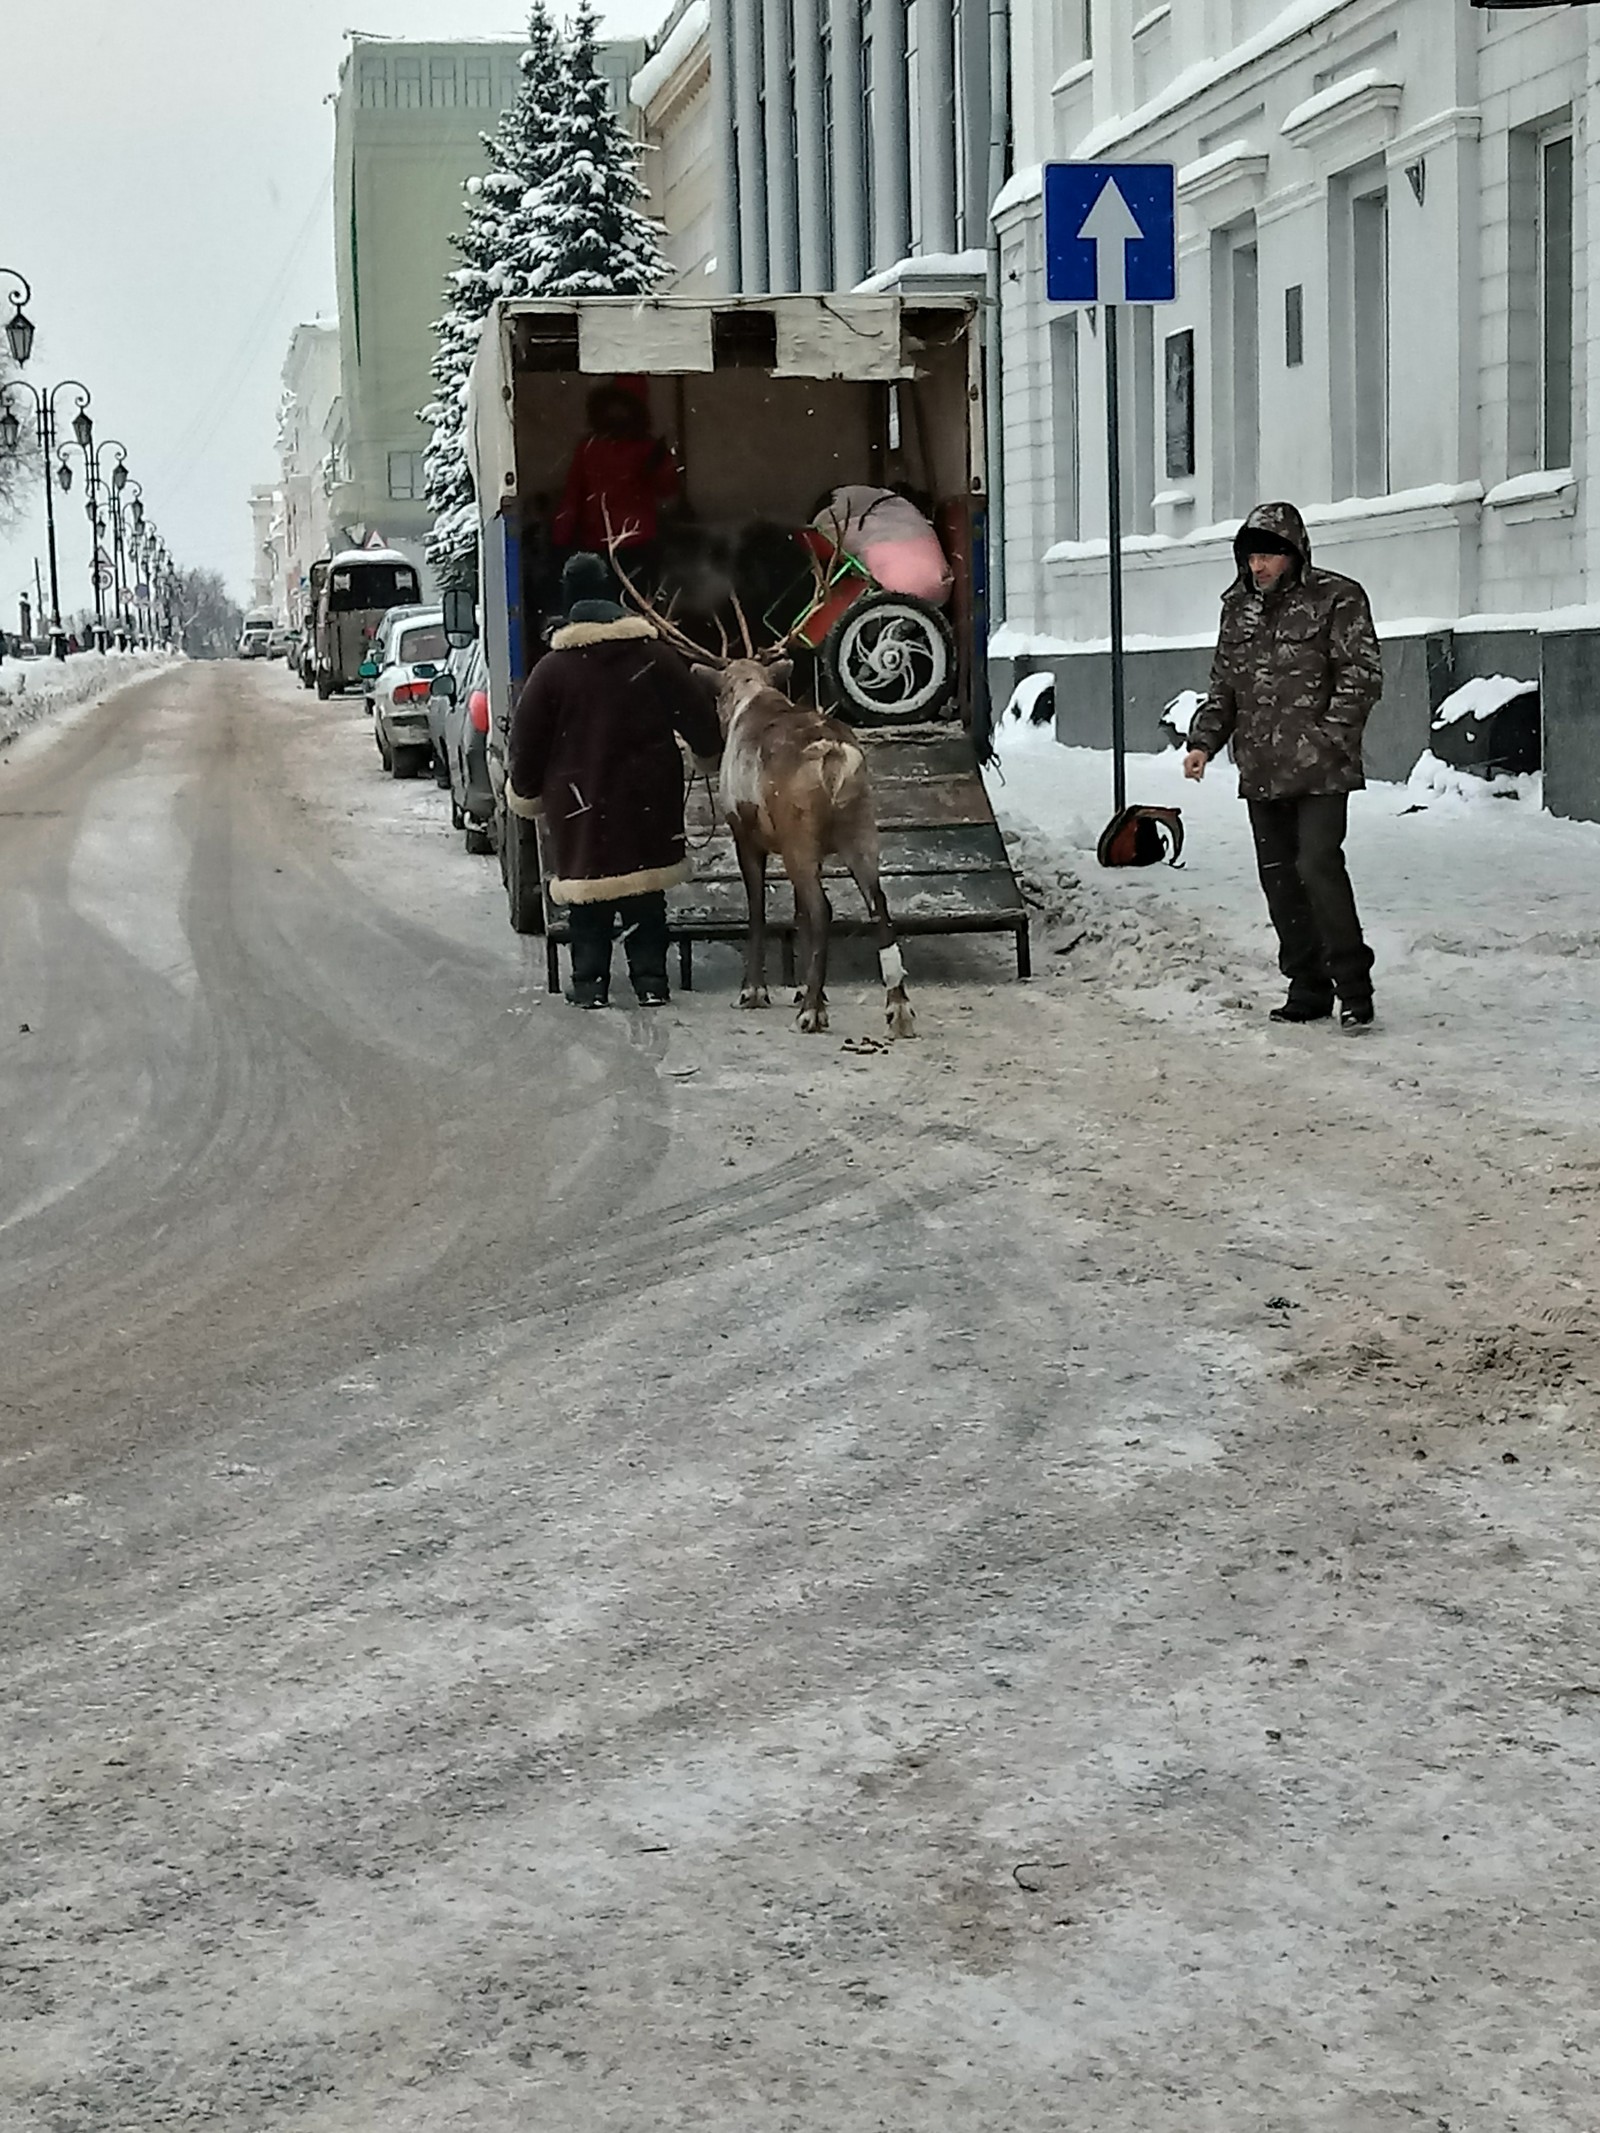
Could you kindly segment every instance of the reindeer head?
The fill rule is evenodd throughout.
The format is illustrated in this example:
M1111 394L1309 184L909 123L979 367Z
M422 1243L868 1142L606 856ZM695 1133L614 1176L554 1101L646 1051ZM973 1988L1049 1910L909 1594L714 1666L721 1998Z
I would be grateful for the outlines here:
M775 693L786 697L793 671L793 661L786 658L774 660L754 656L713 663L701 659L691 664L691 671L695 678L713 697L721 727L726 736L739 711L759 695Z

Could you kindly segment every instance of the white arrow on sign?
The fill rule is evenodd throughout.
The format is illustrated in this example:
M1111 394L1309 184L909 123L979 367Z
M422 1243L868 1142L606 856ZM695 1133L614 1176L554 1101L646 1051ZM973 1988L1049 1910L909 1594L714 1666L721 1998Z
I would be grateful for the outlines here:
M1077 237L1095 243L1097 292L1100 304L1122 304L1126 302L1127 244L1144 238L1145 233L1135 218L1114 178L1108 178L1080 227Z

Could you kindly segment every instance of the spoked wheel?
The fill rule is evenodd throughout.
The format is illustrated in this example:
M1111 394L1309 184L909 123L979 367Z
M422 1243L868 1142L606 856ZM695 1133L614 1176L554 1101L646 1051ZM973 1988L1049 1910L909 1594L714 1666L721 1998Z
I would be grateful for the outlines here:
M931 717L946 704L957 683L955 649L949 626L936 607L911 595L879 591L861 598L832 626L824 646L824 667L834 700L846 716L864 722L889 722Z

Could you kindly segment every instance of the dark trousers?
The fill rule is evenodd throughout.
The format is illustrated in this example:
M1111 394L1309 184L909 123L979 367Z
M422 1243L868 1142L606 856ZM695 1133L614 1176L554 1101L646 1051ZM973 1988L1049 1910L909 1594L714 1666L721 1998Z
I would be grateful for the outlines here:
M665 893L659 890L608 902L574 903L568 909L574 994L604 1000L608 995L615 928L619 917L630 979L637 995L667 992L668 921Z
M1346 795L1318 795L1280 800L1249 800L1248 805L1261 883L1280 945L1279 968L1289 982L1289 998L1298 1005L1331 1006L1336 993L1345 1003L1371 1000L1373 955L1365 942L1343 854L1347 815Z

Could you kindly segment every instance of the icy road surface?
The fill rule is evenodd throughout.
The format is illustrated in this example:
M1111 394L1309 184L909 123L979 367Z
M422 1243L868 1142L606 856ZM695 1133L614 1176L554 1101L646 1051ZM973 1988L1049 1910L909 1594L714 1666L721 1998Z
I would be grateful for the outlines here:
M704 958L705 989L663 1011L579 1016L543 995L541 952L508 932L493 863L467 859L431 786L384 781L358 704L317 705L282 669L228 664L141 681L0 775L0 1477L0 2121L10 2133L286 2129L299 2133L993 2133L1540 2133L1593 2128L1600 1971L1596 1237L1600 1136L1592 1118L1441 1101L1375 1039L1151 1014L1050 933L1031 989L1010 982L1004 942L907 946L920 1041L861 1053L880 1016L865 957L839 972L830 1039L732 1009L732 956Z

